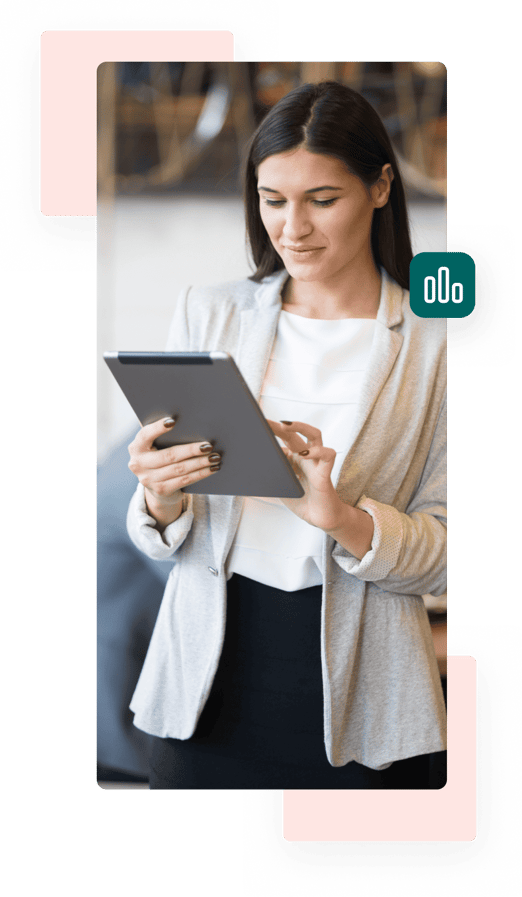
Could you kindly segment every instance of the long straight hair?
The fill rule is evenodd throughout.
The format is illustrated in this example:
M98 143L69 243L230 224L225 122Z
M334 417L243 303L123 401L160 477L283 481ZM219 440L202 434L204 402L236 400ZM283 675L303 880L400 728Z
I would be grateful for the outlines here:
M409 290L409 265L413 255L412 251L403 183L392 146L383 124L373 107L356 91L336 81L304 84L290 92L275 105L259 125L250 142L243 175L247 236L256 270L250 279L258 281L284 267L283 261L272 245L260 216L257 186L257 170L262 161L272 155L301 147L311 152L337 158L369 189L380 178L384 164L390 164L394 176L387 205L374 211L372 222L371 247L376 266L382 266L400 286Z

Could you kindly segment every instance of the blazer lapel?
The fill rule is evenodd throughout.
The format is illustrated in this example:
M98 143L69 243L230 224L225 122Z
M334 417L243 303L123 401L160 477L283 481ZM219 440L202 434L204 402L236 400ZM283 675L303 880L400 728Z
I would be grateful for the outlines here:
M361 430L390 374L403 342L402 335L389 329L377 320L376 328L371 350L367 371L362 385L360 397L355 417L353 434L355 439Z
M288 275L285 271L278 273L268 284L262 284L256 292L255 299L255 307L241 311L239 338L236 361L240 370L255 398L259 399L272 348L276 334L279 315L281 307L281 288Z
M403 342L402 334L390 328L402 323L402 312L403 290L382 270L382 283L380 304L368 366L362 386L354 422L350 447L338 476L337 483L341 482L343 474L352 464L357 445L357 439L390 375Z

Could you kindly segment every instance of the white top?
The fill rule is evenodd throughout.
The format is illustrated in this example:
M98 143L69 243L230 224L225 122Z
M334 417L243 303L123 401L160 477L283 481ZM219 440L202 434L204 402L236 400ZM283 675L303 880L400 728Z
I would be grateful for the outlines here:
M273 420L301 421L321 429L324 445L335 449L337 454L332 473L335 483L351 441L355 412L377 322L372 319L348 319L322 320L307 318L281 311L275 340L260 396L260 405L266 417ZM227 561L227 578L235 572L257 581L288 591L293 591L322 583L322 558L323 532L300 519L277 498L245 498L238 530Z

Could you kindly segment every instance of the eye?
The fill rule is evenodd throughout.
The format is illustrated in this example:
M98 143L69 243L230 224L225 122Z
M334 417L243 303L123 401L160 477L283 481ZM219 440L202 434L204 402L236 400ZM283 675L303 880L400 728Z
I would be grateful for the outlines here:
M338 197L334 197L326 200L311 200L312 205L316 207L325 208L333 205L338 199ZM263 197L262 202L266 205L273 208L280 208L285 204L286 200L283 199L279 200L274 200Z

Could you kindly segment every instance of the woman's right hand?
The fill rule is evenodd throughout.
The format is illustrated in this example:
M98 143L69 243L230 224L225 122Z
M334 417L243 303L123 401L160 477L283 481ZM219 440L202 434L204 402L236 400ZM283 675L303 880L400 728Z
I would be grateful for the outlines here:
M183 498L182 489L211 475L220 469L221 456L215 451L210 443L200 442L157 449L153 444L156 439L173 428L175 422L171 417L143 427L129 446L130 460L128 466L144 487L147 507L150 514L157 520L157 527L160 532L181 515Z

